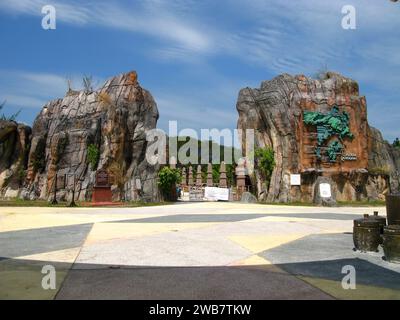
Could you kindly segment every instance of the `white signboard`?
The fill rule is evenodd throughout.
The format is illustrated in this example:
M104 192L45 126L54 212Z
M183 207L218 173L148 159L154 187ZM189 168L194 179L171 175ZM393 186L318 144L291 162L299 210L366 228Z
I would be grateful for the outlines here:
M290 185L293 186L300 186L301 184L301 175L299 174L291 174L290 177Z
M211 201L219 201L217 200L225 201L229 201L229 189L227 188L207 187L205 189L205 194L204 196L206 200Z
M332 194L331 193L331 188L330 184L326 183L321 183L319 186L320 192L320 196L323 198L331 198Z

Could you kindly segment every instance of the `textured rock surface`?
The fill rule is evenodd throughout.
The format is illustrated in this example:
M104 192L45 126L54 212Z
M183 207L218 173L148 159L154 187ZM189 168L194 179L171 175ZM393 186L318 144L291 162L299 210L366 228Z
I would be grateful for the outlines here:
M244 192L241 197L241 202L246 203L256 203L258 202L256 197L252 194L249 192Z
M323 80L310 79L302 75L296 76L284 74L269 81L264 81L259 89L244 88L240 91L237 106L239 114L238 129L255 129L256 146L260 147L271 146L275 153L276 166L272 176L269 190L263 192L262 188L263 182L255 177L253 183L258 186L260 199L273 202L302 201L316 201L315 185L319 176L329 176L333 181L338 201L353 200L380 199L390 189L398 188L398 173L399 164L393 149L382 137L378 130L369 127L367 120L366 98L359 95L359 87L355 81L334 73L329 72ZM315 155L317 130L302 123L305 110L327 114L336 104L341 112L346 112L350 118L349 127L355 139L343 139L346 155L356 155L356 161L341 161L341 157L334 163L319 161ZM290 186L290 174L302 173L302 187Z
M381 174L390 176L389 183L390 181L390 187L389 185L391 191L399 191L400 179L399 173L400 169L400 148L395 148L391 146L388 142L384 140L380 131L370 126L369 135L369 159L368 168L370 173L374 175L373 183L380 183L377 177Z
M11 195L15 195L23 184L25 177L24 171L26 167L30 143L31 128L23 124L19 124L13 121L0 120L0 189L6 197L11 197Z
M334 206L337 204L336 201L336 197L337 189L336 185L330 177L325 177L321 176L319 177L318 177L315 183L314 195L314 202L319 205L326 206ZM321 195L321 191L320 186L322 184L330 185L329 186L331 192L330 196L325 196Z
M158 196L158 190L155 179L158 168L148 164L145 158L147 145L145 132L156 127L157 120L159 115L155 101L149 92L140 87L135 71L109 79L99 90L91 92L83 91L79 92L69 91L64 98L52 101L45 105L33 124L31 145L27 170L26 186L20 196L24 198L34 199L38 198L47 199L51 196L56 173L60 181L58 194L59 198L67 198L72 188L74 174L76 178L76 199L85 200L90 200L95 180L95 171L101 169L106 169L113 177L113 196L116 200L122 198L126 200L156 200ZM99 152L98 165L94 168L88 163L88 145L93 145Z

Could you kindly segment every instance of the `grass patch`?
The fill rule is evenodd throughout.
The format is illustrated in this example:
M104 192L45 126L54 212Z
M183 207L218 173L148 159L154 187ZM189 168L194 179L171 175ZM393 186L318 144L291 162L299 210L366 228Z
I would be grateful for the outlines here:
M266 205L283 206L301 206L312 207L317 206L317 205L313 203L305 202L296 201L294 202L283 203L267 202L258 202L258 204Z
M338 201L338 206L342 206L359 207L373 207L386 206L386 202L382 200L369 200L371 201L366 200L364 201Z
M62 207L66 206L66 203L60 203L56 205L51 205L48 201L42 200L30 200L15 199L11 200L0 200L0 207Z
M147 207L160 206L171 205L177 203L175 202L147 202L137 201L134 201L130 202L126 202L126 204L121 205L124 207Z

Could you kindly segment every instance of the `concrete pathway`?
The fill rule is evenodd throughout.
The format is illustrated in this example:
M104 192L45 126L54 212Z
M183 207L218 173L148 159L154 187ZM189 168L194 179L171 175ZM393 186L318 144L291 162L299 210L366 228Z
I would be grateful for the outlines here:
M390 264L382 260L383 253L364 254L352 251L352 220L377 209L384 215L385 208L327 208L278 206L232 203L189 203L157 207L127 208L0 208L0 299L208 299L400 299L400 265ZM342 268L347 265L354 266L356 270L357 290L344 290L341 284L343 277ZM56 270L56 290L43 290L41 283L44 276L41 272L44 265L53 265Z

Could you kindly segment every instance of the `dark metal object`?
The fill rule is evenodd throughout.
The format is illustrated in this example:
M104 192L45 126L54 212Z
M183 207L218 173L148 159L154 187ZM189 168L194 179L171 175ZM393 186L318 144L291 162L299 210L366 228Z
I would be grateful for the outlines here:
M379 216L379 212L378 211L374 211L374 215L369 217L371 219L378 221L380 225L380 233L383 234L384 232L384 228L387 224L386 218L382 216Z
M355 249L359 250L363 252L377 252L379 244L381 244L380 223L379 221L370 218L369 215L364 215L363 219L354 220L353 238Z
M390 225L386 227L385 227L384 231L383 240L383 247L386 261L394 263L400 263L400 225Z
M400 194L388 194L390 195L386 195L386 202L387 214L388 224L390 225L399 224L400 220Z

